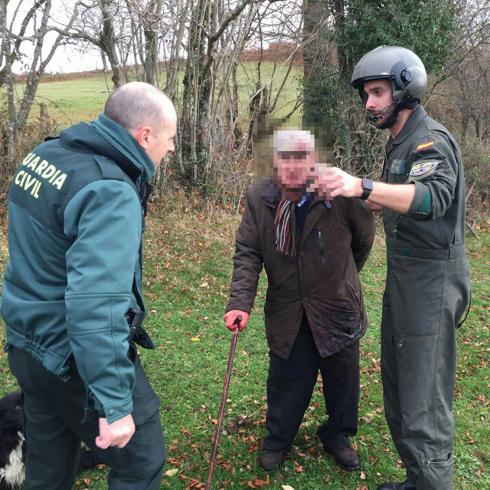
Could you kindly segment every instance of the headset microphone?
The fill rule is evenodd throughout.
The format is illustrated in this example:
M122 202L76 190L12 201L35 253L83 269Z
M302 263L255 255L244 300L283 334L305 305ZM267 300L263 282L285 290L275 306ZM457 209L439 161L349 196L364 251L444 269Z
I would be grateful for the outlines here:
M376 114L370 113L368 111L367 118L369 122L375 123L379 121L386 115L393 113L394 110L397 104L393 103L392 104Z

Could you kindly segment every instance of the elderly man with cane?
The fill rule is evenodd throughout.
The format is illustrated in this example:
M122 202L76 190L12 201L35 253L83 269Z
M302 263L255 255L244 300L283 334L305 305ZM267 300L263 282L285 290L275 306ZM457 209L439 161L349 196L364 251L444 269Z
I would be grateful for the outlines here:
M265 311L266 332L270 355L267 395L268 405L266 423L267 433L258 462L266 472L277 469L291 447L311 398L319 370L323 379L323 390L328 418L316 431L326 452L333 455L337 464L346 470L352 471L360 467L358 456L348 439L357 433L359 390L359 341L368 326L358 274L367 259L373 242L375 226L370 210L359 200L341 198L330 203L309 192L308 188L318 170L313 134L306 131L284 130L275 132L273 140L273 177L259 182L248 191L246 208L236 236L236 248L230 298L226 309L225 324L231 330L236 329L236 319L241 316L240 331L246 328L254 301L260 272L265 267L268 283Z

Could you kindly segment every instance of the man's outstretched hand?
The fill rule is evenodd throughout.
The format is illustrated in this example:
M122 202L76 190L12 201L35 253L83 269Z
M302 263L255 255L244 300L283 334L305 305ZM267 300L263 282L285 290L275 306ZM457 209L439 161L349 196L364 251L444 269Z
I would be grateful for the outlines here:
M363 192L361 179L350 174L336 167L328 167L322 164L318 164L313 173L313 179L308 188L308 192L313 192L323 199L331 200L338 196L353 197L360 197Z
M250 316L247 312L239 310L232 310L227 312L224 316L224 321L226 326L230 331L234 331L238 328L242 332L246 327ZM241 317L241 319L238 318Z
M102 449L106 449L109 447L115 447L122 448L126 446L135 432L135 425L131 414L117 420L111 424L108 423L106 418L99 418L99 436L94 440L97 446Z

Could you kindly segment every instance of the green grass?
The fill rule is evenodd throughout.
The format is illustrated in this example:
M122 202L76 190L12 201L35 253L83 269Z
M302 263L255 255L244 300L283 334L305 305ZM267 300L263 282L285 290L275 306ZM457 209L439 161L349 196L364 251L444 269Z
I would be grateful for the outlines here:
M103 109L104 104L113 87L110 77L105 78L102 74L98 76L83 77L71 80L51 81L40 83L31 112L30 119L37 118L39 114L37 104L44 102L47 106L49 115L56 121L59 127L63 128L81 121L89 121L98 115ZM257 71L257 63L247 63L240 64L237 77L239 87L240 107L241 114L247 115L249 101L256 89ZM290 73L273 116L278 117L283 116L290 111L298 96L299 78L302 74L301 67L294 66ZM273 62L263 62L261 66L261 82L268 87L272 94L276 94L287 72L287 67L279 63L274 67ZM24 85L18 85L16 89L19 97L22 93ZM183 75L182 72L180 79L180 88Z
M178 470L163 477L161 489L203 488L197 484L206 480L207 463L214 431L231 337L222 322L223 310L227 300L235 231L239 217L225 214L197 215L182 212L164 214L153 208L147 225L145 263L145 287L149 316L146 324L157 346L157 351L142 351L142 360L155 389L161 399L161 412L168 452L168 461L165 471ZM384 244L380 236L362 275L371 328L362 341L360 423L358 435L354 440L362 459L362 472L344 473L322 451L315 437L315 429L325 416L319 381L290 457L280 471L268 477L257 465L256 460L264 432L265 388L268 360L262 313L265 282L263 278L249 327L240 335L229 393L213 488L261 488L281 489L284 484L297 489L374 489L380 481L402 479L403 471L391 442L384 419L379 364L379 331L381 298L385 272ZM459 357L455 406L456 425L455 456L455 490L489 488L488 459L490 452L489 423L488 314L490 307L490 232L482 230L479 239L468 237L468 250L473 272L473 306L467 321L459 332ZM106 489L104 468L82 474L75 488ZM5 355L0 355L1 394L12 390L15 385L6 365ZM5 241L2 237L2 251L5 256Z

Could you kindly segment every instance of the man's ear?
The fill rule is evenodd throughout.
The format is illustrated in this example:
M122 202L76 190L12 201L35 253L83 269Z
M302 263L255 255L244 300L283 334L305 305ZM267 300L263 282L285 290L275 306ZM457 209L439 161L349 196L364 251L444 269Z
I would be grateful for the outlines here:
M148 148L149 142L149 138L152 132L150 127L144 126L137 129L139 130L134 131L133 135L136 140L142 148L146 150Z

